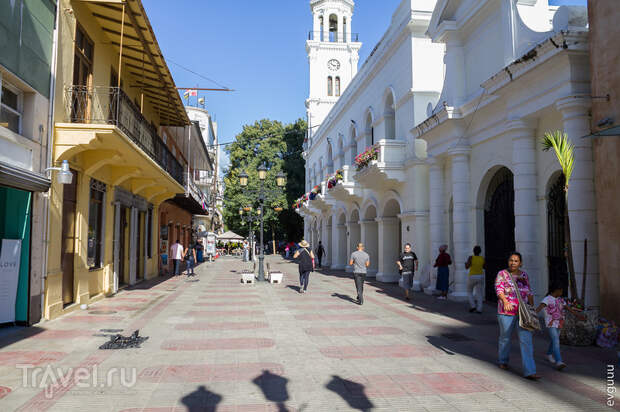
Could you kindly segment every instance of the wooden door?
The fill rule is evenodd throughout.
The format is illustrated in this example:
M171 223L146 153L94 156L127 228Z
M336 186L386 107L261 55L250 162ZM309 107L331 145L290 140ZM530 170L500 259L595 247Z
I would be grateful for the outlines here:
M71 117L71 121L77 123L90 123L93 92L92 88L93 62L94 44L82 27L78 24L76 28L74 55L73 80L72 112Z
M127 243L126 240L127 218L127 208L122 206L121 205L120 212L120 217L119 250L119 282L121 285L125 285L128 283L126 278L125 269L125 260L126 254L125 252Z
M74 170L70 170L73 174L72 183L64 185L63 190L63 198L62 217L63 223L62 227L61 254L62 286L62 293L63 305L68 305L74 302L75 298L74 293L74 265L76 237L76 216L77 194L77 174Z

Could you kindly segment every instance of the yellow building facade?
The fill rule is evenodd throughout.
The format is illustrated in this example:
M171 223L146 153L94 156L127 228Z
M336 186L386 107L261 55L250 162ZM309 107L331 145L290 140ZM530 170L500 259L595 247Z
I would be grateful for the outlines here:
M174 134L184 130L189 121L142 4L139 0L131 0L121 3L81 0L60 0L60 6L57 76L55 96L53 163L57 166L68 160L73 176L72 184L59 184L54 178L50 194L48 261L45 283L44 318L51 319L115 293L120 288L158 275L158 208L165 201L184 191L183 176L185 166L174 144Z

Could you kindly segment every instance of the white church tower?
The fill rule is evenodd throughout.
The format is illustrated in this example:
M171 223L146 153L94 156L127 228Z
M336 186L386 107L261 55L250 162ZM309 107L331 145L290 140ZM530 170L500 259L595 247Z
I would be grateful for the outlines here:
M357 35L352 33L352 18L354 6L354 0L311 0L310 4L313 17L313 29L310 33L306 46L309 62L310 86L309 97L306 102L308 125L310 138L317 126L321 124L357 72L359 59L359 51L362 45L358 40Z

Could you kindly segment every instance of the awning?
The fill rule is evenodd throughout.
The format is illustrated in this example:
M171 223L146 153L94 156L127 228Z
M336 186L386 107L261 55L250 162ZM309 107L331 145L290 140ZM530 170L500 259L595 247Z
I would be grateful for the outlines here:
M615 126L602 130L598 131L586 136L583 136L583 138L610 137L616 137L620 136L620 126Z
M45 177L27 170L16 167L0 161L0 185L7 186L23 190L37 192L47 192L51 184L51 181Z
M193 215L204 215L209 212L203 209L199 202L197 202L193 196L187 196L184 194L177 194L174 198L170 200L180 207Z

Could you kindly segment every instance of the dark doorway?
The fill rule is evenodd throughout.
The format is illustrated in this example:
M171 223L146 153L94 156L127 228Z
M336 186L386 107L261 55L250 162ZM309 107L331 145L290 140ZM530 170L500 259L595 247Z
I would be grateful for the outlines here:
M144 219L144 212L138 212L136 226L137 230L136 236L137 240L136 251L136 279L141 280L144 278L143 273L143 242L142 231Z
M63 195L62 218L63 222L62 229L62 246L61 256L62 284L62 297L64 306L71 305L74 301L74 266L76 235L76 216L77 194L77 172L71 170L73 175L72 182L63 186Z
M547 219L548 241L547 251L548 255L549 287L557 282L563 287L565 297L568 293L568 273L566 259L564 255L565 239L564 215L566 206L564 190L565 182L564 174L560 174L550 188L547 198Z
M126 240L127 224L127 208L122 206L121 205L120 211L119 244L119 285L128 285L128 280L125 272L126 262L126 250L127 244Z
M484 217L485 239L486 281L486 301L497 302L494 286L495 278L499 271L506 268L509 253L515 250L515 227L514 204L514 181L512 172L503 166L495 175L490 182L486 197Z

